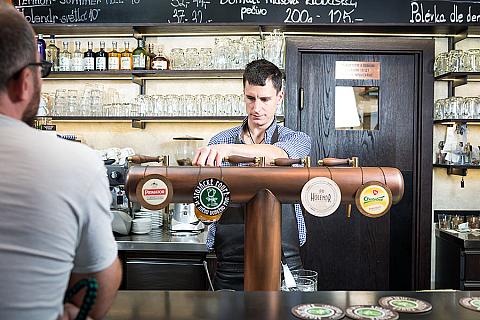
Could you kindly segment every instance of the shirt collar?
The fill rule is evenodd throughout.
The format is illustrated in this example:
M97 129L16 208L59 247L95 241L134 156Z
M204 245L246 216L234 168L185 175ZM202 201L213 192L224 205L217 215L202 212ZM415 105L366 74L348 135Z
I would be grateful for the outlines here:
M278 125L277 123L276 116L274 116L273 120L269 127L266 129L265 136L265 143L267 144L271 144L271 140L274 132ZM243 121L238 134L239 140L240 141L245 144L245 142L242 137L242 132L246 130L247 130L248 117L249 116L245 117Z

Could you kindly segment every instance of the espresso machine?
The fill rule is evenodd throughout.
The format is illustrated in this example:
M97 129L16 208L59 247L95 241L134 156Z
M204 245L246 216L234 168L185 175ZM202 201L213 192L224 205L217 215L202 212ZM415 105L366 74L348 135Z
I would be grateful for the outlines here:
M195 216L195 207L193 203L173 203L173 210L170 225L170 232L174 233L181 232L191 233L194 234L199 233L205 229L205 225ZM179 137L173 138L175 142L175 155L176 161L179 166L191 166L194 155L197 148L200 147L203 138L188 136Z

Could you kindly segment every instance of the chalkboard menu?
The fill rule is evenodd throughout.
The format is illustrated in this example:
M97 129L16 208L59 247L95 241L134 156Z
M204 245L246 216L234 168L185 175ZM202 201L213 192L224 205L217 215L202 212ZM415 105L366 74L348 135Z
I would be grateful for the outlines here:
M14 5L33 24L127 23L132 24L158 23L185 24L248 24L281 25L297 24L308 25L349 24L372 25L412 25L416 24L425 25L478 25L480 21L480 0L425 0L421 1L397 0L15 0Z

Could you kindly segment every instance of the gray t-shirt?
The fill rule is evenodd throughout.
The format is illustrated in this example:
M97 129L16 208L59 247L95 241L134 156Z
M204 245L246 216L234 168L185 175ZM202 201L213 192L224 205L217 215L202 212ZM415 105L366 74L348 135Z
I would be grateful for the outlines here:
M110 195L104 166L91 149L81 144L60 139L55 136L30 128L22 122L0 115L0 315L0 319L55 319L63 310L63 298L71 272L81 273L98 272L110 266L117 256L117 247L111 230Z

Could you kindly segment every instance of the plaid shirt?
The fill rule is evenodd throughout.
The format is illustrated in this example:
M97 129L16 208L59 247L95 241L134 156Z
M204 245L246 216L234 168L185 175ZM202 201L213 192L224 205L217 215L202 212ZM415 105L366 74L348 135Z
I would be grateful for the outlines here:
M274 145L284 150L287 154L289 158L304 158L310 154L311 144L311 138L306 134L302 132L297 132L283 126L278 125L275 119L265 133L265 144L272 144L272 137L277 127L278 129L278 141L272 145ZM223 131L211 138L208 145L223 144L234 144L240 141L240 143L245 144L242 138L242 132L247 124L247 118L245 118L242 125ZM299 235L299 242L301 247L306 241L306 228L301 206L295 203L294 207L296 215L297 224ZM207 236L206 245L209 250L213 250L214 246L216 227L216 223L212 223L209 227ZM231 164L227 162L223 162L222 165L227 166L231 166Z

